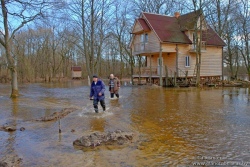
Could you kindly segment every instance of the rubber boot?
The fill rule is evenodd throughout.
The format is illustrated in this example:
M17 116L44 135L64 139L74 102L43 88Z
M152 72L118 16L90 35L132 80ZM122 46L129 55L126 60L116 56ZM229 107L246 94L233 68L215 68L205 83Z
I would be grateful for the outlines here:
M98 102L99 101L95 100L93 102L94 109L97 114L98 112Z
M100 103L103 109L104 112L106 109L105 101L103 100L101 100Z

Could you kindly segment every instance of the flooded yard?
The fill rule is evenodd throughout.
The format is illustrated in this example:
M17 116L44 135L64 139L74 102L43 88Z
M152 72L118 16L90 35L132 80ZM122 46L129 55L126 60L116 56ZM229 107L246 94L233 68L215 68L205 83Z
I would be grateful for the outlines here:
M250 88L165 88L153 86L122 86L120 90L121 99L112 101L109 97L108 86L106 90L106 98L107 112L95 114L92 103L89 99L89 87L82 81L72 81L63 83L41 83L20 85L21 96L16 99L10 99L10 86L0 84L0 126L7 124L14 125L18 129L13 132L0 131L0 162L6 162L10 165L29 166L97 166L171 166L215 166L223 163L236 166L250 166ZM128 145L119 147L109 146L91 148L87 150L82 150L73 146L73 141L86 133L98 131L103 132L118 130L134 132L137 140ZM59 133L59 121L39 122L33 120L73 106L76 110L60 120L62 133ZM26 129L20 132L21 127Z

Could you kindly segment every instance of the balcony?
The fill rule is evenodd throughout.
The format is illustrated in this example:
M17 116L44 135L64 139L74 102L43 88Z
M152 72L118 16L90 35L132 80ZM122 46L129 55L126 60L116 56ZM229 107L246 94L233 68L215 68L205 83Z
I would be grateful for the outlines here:
M150 67L141 67L139 70L139 67L135 67L134 70L134 72L133 77L135 78L139 77L146 78L152 77L153 78L159 78L160 76L160 66L152 66L151 69L151 73L150 71ZM166 70L168 73L168 77L174 77L176 72L177 77L182 77L182 78L186 76L186 72L178 68L178 71L175 70L177 69L166 68L166 66L162 66L162 76L165 77L166 75Z
M154 53L159 52L160 48L159 44L154 43L150 42L145 42L147 43L142 42L138 42L140 43L135 43L134 46L133 50L133 54L139 54Z
M196 53L197 51L197 47L199 47L195 44L191 45L190 44L190 48L189 52L193 52ZM201 44L201 52L205 52L206 50L206 41L202 41Z
M151 73L150 71L150 67L141 67L139 70L139 67L135 67L134 69L134 73L133 77L140 77L138 76L148 78L150 77L157 78L160 76L160 66L152 66L151 69ZM169 77L173 77L174 75L175 70L169 68L167 69L168 71L168 75ZM166 67L164 66L162 66L162 76L165 77L166 75Z

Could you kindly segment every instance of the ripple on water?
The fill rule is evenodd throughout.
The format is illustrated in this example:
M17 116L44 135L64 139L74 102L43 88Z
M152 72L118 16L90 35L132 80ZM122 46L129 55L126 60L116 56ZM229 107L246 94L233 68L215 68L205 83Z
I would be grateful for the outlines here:
M0 86L0 106L2 111L0 113L1 118L0 122L6 123L6 120L13 120L19 127L25 125L26 130L22 132L18 131L12 133L0 132L0 152L6 154L10 145L17 154L24 156L23 166L69 166L73 163L80 166L91 159L90 166L100 166L103 162L107 164L106 166L114 166L122 159L124 163L133 166L181 166L179 165L187 166L198 156L214 156L227 157L233 160L247 160L250 155L249 147L250 135L249 125L250 125L249 105L246 100L249 95L241 96L242 91L237 93L238 89L214 89L202 90L193 88L181 89L149 89L146 87L125 87L120 90L122 97L120 100L106 98L107 106L107 111L103 113L100 106L100 113L96 114L94 111L92 101L88 100L89 87L81 85L80 81L76 85L72 84L68 86L65 84L60 86L51 84L31 84L20 87L21 96L15 101L10 100L3 86ZM124 149L118 149L106 150L98 148L92 151L86 152L82 152L74 149L72 142L81 135L86 132L116 130L122 128L126 130L134 131L139 134L145 136L145 141L138 141L141 143L132 143L133 147L128 147ZM28 122L21 118L37 118L41 116L48 115L55 111L71 106L78 110L64 117L61 121L62 134L58 134L59 121L53 122ZM12 143L7 141L10 135L16 136ZM232 97L228 95L221 96L224 94L232 94Z
M85 117L92 118L90 117L97 118L102 118L113 115L113 113L111 109L109 108L111 107L107 107L105 112L102 111L102 109L99 109L99 113L95 113L93 106L89 106L85 107L82 107L82 111L79 113L78 114L79 117Z

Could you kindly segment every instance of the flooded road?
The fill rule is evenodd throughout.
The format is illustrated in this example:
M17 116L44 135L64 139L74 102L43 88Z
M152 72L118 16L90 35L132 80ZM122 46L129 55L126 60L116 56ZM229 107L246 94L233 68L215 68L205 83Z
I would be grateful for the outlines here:
M89 88L83 81L72 81L63 83L31 84L20 85L20 92L22 96L13 100L9 98L10 92L10 85L0 85L0 126L7 123L16 126L17 131L13 132L0 131L0 161L12 162L20 160L20 166L95 166L192 166L204 166L194 163L210 163L206 166L219 165L211 163L228 163L226 166L237 165L232 163L243 163L238 166L250 166L250 88L167 88L143 86L122 86L120 91L121 97L118 101L109 99L108 89L106 89L106 98L107 112L98 114L94 113L92 103L89 99ZM133 132L137 135L138 140L125 147L98 147L87 150L80 150L72 145L73 141L86 133L97 131L104 132L113 131L118 129ZM58 133L59 127L58 121L44 122L36 122L35 119L69 107L73 107L78 109L60 120L62 133ZM25 127L25 131L20 131L20 127Z

